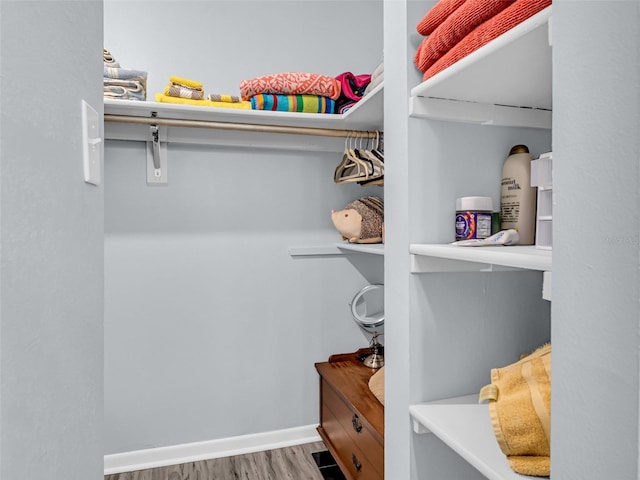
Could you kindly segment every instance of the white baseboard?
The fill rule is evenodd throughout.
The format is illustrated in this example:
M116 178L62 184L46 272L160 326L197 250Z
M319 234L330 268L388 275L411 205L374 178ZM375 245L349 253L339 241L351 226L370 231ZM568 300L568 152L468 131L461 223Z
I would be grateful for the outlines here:
M287 429L199 442L106 455L104 457L104 475L141 470L196 461L198 461L269 450L319 441L321 440L316 430L317 424Z

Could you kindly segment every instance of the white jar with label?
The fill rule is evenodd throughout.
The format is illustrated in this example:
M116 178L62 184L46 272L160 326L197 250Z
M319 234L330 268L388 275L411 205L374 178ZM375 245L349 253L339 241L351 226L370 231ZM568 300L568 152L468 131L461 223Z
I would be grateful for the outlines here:
M488 238L492 233L492 221L493 199L490 197L471 196L467 197L461 197L456 199L455 234L455 241Z

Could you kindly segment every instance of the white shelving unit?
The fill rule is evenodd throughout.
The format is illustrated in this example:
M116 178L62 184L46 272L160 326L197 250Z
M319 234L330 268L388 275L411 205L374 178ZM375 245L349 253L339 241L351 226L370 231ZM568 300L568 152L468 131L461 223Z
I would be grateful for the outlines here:
M410 116L417 117L480 124L542 128L551 129L552 88L551 65L551 5L537 14L412 89L410 101Z
M120 140L147 141L152 140L149 124L138 124L133 122L154 118L159 120L159 141L171 143L206 144L241 147L273 148L293 150L340 152L344 150L344 137L331 137L306 134L300 129L323 129L357 131L383 131L383 119L384 87L381 83L344 114L322 114L236 109L173 104L145 101L145 102L105 99L104 105L105 125L105 140ZM293 127L301 131L297 134L287 133L272 133L266 128L262 132L259 127ZM162 120L184 120L193 121L191 126L161 126ZM221 128L198 128L198 122L219 122ZM247 127L240 131L224 129L224 123ZM113 117L119 117L117 123Z
M410 406L410 414L413 421L414 431L419 434L431 433L435 435L490 480L522 480L540 478L517 474L510 468L504 455L498 446L492 426L487 404L478 404L478 395L471 395Z
M551 19L552 7L550 6L411 90L410 103L410 116L417 118L452 122L551 130L552 108L552 76ZM466 396L410 405L409 410L415 433L435 435L489 480L519 480L536 478L517 474L510 467L496 440L487 404L478 404L478 395ZM408 245L411 256L411 272L415 274L433 274L473 272L542 272L542 299L551 300L552 252L531 246L500 246L466 247L449 244L414 244ZM447 322L447 318L438 317L435 321Z

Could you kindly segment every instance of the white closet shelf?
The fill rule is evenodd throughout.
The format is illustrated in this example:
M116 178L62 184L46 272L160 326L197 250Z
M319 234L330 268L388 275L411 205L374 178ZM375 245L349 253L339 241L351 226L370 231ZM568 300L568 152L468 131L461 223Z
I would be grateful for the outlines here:
M348 251L378 255L384 255L384 244L365 244L343 243L338 243L337 246L340 249Z
M439 401L413 405L408 408L413 421L415 432L420 434L431 433L435 435L490 480L519 480L540 478L517 474L510 467L496 440L492 426L487 404L478 404L478 395L469 395Z
M337 243L332 245L316 246L290 247L288 252L292 256L323 256L344 255L354 253L361 253L377 255L384 255L384 244L363 244L341 243Z
M149 125L132 123L141 119L156 118L162 120L179 120L241 125L242 131L209 128L194 128L194 126L161 126L159 142L221 145L247 147L267 147L289 149L303 149L315 151L332 151L339 152L344 149L344 138L339 135L339 130L354 131L383 131L383 119L384 86L380 84L344 114L322 114L218 108L144 101L104 100L105 127L105 138L112 140L127 140L150 141ZM269 132L269 127L292 127L292 129L322 129L335 130L338 136L321 136L303 132L295 133L279 133L275 135ZM133 119L131 123L127 123L127 118Z
M448 244L411 244L409 249L412 256L412 273L461 272L502 271L519 270L534 270L551 272L552 266L552 251L539 249L534 246L499 246L465 247Z
M480 124L540 128L551 128L552 88L551 5L492 41L412 89L411 94L410 113L412 117Z
M531 270L543 272L542 289L542 299L552 301L552 250L539 249L534 246L498 246L464 247L448 244L411 244L409 248L411 254L411 273L480 272L522 271Z

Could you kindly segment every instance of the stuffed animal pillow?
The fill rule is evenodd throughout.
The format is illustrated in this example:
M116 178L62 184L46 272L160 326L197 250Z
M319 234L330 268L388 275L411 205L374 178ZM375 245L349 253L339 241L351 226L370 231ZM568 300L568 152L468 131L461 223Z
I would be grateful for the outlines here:
M348 204L344 209L336 211L332 209L331 218L336 229L342 236L342 240L347 240L351 243L382 243L382 230L384 219L384 209L383 200L378 197L369 196L358 199Z

